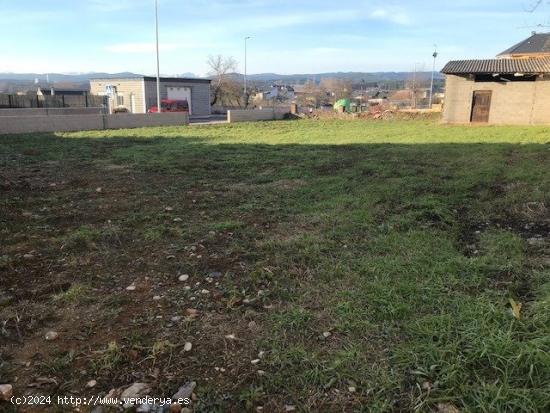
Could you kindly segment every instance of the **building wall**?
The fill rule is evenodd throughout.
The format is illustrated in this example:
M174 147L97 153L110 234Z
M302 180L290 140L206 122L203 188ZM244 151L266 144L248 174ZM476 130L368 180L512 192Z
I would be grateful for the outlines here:
M474 91L492 91L492 97L489 118L489 123L494 124L550 124L550 78L540 78L533 82L476 82L466 77L447 75L445 103L443 113L443 121L449 123L470 123Z
M131 112L131 95L134 94L135 104L135 113L146 113L144 94L143 92L144 86L144 81L141 77L136 79L123 79L101 80L90 80L90 94L95 95L105 95L105 87L108 85L116 86L118 94L123 96L124 100L124 104L122 106L126 107ZM112 106L114 107L118 106L116 102L112 102Z
M5 134L34 133L43 132L56 132L111 129L131 128L135 128L155 126L172 126L187 125L189 121L188 113L162 113L160 114L141 114L93 115L64 115L42 116L24 115L26 116L6 116L1 118L0 125L0 135Z
M187 87L191 89L191 116L207 116L211 114L210 99L210 84L206 82L185 82L179 81L175 82L165 81L161 81L160 88L161 99L167 99L167 87ZM156 80L145 80L145 101L147 109L157 105L156 84Z
M75 115L98 114L103 114L103 108L95 107L90 107L88 108L28 108L6 109L0 109L0 117L7 116L40 116L63 115Z
M279 110L267 109L261 110L228 110L228 123L243 122L261 121L270 120L279 120L283 119L286 113L289 113L289 110L283 111Z

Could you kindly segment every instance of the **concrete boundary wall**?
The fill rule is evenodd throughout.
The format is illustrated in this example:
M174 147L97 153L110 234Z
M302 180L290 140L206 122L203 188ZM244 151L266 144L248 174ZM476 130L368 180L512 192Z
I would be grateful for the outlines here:
M281 120L290 111L286 111L267 109L261 110L228 110L228 123L243 122L263 121L270 120Z
M22 108L0 109L0 117L5 116L42 116L65 115L73 115L100 114L104 113L103 108L99 107L89 107L87 108L84 107L80 108Z
M0 134L12 134L46 132L61 132L91 130L134 128L160 126L176 126L189 124L189 117L187 113L163 113L159 114L128 114L106 115L83 115L61 116L6 116L0 117Z

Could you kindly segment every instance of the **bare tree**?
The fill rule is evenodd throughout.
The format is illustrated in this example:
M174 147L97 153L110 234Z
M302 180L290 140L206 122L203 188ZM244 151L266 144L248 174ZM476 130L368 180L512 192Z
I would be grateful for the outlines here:
M342 79L334 78L327 78L322 80L320 86L324 91L332 96L334 101L337 101L344 98L350 98L352 93L352 84L351 80Z
M210 68L209 76L213 77L211 106L222 100L225 91L226 92L232 89L230 74L236 71L237 63L233 57L225 57L221 55L209 56L207 63Z
M306 105L310 106L317 107L323 103L323 99L326 98L326 94L321 87L312 81L309 81L304 84L303 88L303 92L298 98L298 102L302 105Z
M545 0L532 0L528 7L528 11L532 12L536 10L544 1Z

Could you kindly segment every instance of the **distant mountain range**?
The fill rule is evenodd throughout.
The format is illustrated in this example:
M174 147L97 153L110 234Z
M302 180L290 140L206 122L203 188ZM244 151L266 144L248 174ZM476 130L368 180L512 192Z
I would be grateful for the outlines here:
M384 82L397 84L411 79L415 76L419 79L426 79L431 76L431 72L419 72L415 74L411 72L328 72L330 73L284 75L272 73L249 74L247 77L250 82L260 86L276 82L291 84L301 84L311 81L319 82L324 79L335 78L349 80L356 84L360 84L364 82L368 84ZM33 73L0 73L0 92L10 91L15 86L26 86L37 82L43 86L48 82L67 88L87 88L90 79L105 78L120 78L137 77L142 75L130 72L111 73L93 72L91 73L68 73L64 74L56 73L43 74ZM194 73L183 73L175 77L199 78ZM232 77L237 80L241 80L244 75L233 72ZM438 82L443 79L443 75L438 72L434 75Z
M328 78L336 78L357 81L365 80L366 82L375 81L406 80L415 74L411 72L327 72L329 73L307 74L296 74L284 75L272 73L249 74L248 79L252 81L260 81L264 82L275 81L281 81L299 83L303 83L309 80L319 81ZM92 73L69 73L65 74L53 73L46 74L30 73L0 73L0 80L34 81L36 78L44 82L47 78L51 82L78 82L101 78L111 78L136 77L142 75L130 72L110 73L94 72ZM192 73L183 73L175 77L188 77L195 78L199 77ZM431 74L431 72L418 72L416 76L423 76ZM435 77L443 79L443 75L437 72ZM234 77L240 77L244 75L238 73L234 73Z
M329 73L307 74L299 74L283 75L272 73L253 74L247 76L248 80L262 82L274 82L279 81L292 84L302 84L308 81L320 81L324 79L334 78L341 79L350 80L355 83L359 83L363 81L370 82L402 81L411 79L415 74L412 72L327 72ZM417 72L416 75L419 78L426 78L431 76L431 72ZM435 75L436 79L444 79L443 75L438 72ZM240 74L234 74L237 76L243 76Z

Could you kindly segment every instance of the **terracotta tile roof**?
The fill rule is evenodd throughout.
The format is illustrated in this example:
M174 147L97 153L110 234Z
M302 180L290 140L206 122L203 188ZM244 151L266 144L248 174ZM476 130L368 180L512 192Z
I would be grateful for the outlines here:
M545 58L523 59L495 59L473 60L461 60L448 62L441 72L445 74L513 74L517 73L530 74L537 74L550 73L550 57Z

